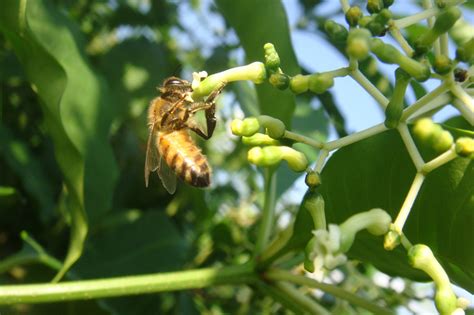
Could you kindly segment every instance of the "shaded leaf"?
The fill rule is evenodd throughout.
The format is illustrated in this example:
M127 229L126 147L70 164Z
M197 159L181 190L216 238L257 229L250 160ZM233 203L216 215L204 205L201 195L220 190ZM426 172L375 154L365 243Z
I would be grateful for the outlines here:
M58 279L75 262L82 252L83 243L87 233L86 211L93 220L109 209L112 192L117 172L112 152L107 142L111 116L107 88L102 80L90 68L83 51L83 41L76 26L47 1L38 1L24 2L6 1L0 14L0 27L11 43L30 81L34 86L42 103L46 125L55 145L56 158L63 174L69 198L68 205L72 216L71 237L69 249L63 268L58 275Z
M156 211L144 213L137 210L131 210L120 214L120 218L107 220L96 232L92 232L82 257L73 268L75 274L82 278L101 278L117 276L135 275L171 271L180 269L184 263L188 247L186 241L182 238L173 224L164 214ZM101 303L106 309L111 310L116 314L155 314L159 312L160 300L156 295L144 295L146 296L104 299Z
M404 200L415 175L415 169L400 137L396 131L388 131L381 134L340 149L331 157L323 170L321 192L326 200L326 214L330 223L341 223L353 214L375 208L383 208L395 219ZM474 290L474 252L465 248L474 238L472 227L474 223L474 163L468 159L457 158L428 174L419 193L403 231L413 244L422 243L430 247L447 271L451 279L468 290ZM353 257L370 262L384 272L417 280L427 279L426 275L410 267L407 260L406 253L400 246L392 252L383 250L383 237L374 237L364 231L358 235L350 253ZM423 155L427 161L427 153Z

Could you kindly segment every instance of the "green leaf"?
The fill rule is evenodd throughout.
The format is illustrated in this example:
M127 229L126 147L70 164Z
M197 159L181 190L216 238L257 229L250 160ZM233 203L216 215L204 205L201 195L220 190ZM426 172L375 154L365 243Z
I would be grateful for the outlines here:
M341 223L353 214L378 207L384 209L395 219L406 196L416 172L412 162L397 131L387 131L381 134L340 149L331 157L323 170L321 192L325 198L328 223ZM474 163L468 159L457 158L428 174L416 200L403 231L413 244L422 243L428 245L433 251L453 281L469 290L474 290L474 253L470 248L474 235L472 228L474 221ZM426 280L427 276L409 266L405 252L400 245L392 252L383 250L383 237L375 237L366 232L357 234L355 242L349 254L355 258L368 261L384 272L417 280ZM425 160L429 160L427 154L423 154Z
M28 148L26 144L15 138L7 128L0 123L0 153L6 161L9 167L15 171L21 179L23 185L26 191L36 199L40 208L40 215L44 220L48 218L52 215L54 207L54 189L48 176L43 169L40 163L35 158Z
M96 232L92 231L83 255L73 268L74 274L85 279L144 274L171 271L180 269L185 261L188 248L187 244L169 218L160 212L152 211L144 213L138 210L130 210L121 213L115 217L109 217L99 226ZM106 309L111 310L116 314L155 314L160 306L159 299L154 295L147 296L106 299L102 301Z
M117 116L125 118L130 117L135 118L143 113L146 109L151 100L159 95L156 87L160 86L165 77L174 71L178 67L176 61L165 46L148 40L144 38L137 39L129 39L115 46L109 51L101 57L99 66L102 71L110 83L111 88L114 92L112 96L114 100L112 108L117 114ZM145 131L145 124L142 129Z
M111 119L111 106L107 88L103 80L92 71L85 56L83 39L79 34L77 26L55 8L50 1L20 1L11 0L4 2L0 15L0 28L11 43L28 77L41 101L47 128L54 142L56 158L63 174L69 198L68 203L72 219L70 246L62 270L58 273L56 280L60 278L81 254L87 231L87 213L94 221L110 208L110 201L117 173L116 166L111 149L107 142Z
M296 57L292 47L286 13L282 4L280 1L265 0L255 1L248 0L240 1L229 1L217 0L216 3L220 11L234 30L235 30L245 51L247 62L264 61L264 52L263 48L264 44L269 42L274 44L281 60L281 67L284 72L292 76L300 73L300 69L297 63ZM281 91L273 87L267 83L257 85L257 90L260 112L277 118L283 121L289 129L291 126L291 119L295 106L295 99L293 94L289 91Z

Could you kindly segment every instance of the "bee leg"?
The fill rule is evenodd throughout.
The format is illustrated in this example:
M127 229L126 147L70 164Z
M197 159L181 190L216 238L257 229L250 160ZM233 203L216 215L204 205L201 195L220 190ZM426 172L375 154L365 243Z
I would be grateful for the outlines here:
M207 134L208 136L206 140L210 138L213 134L216 124L215 109L215 105L213 102L213 106L205 110L206 121L207 125Z
M205 102L208 103L214 103L214 102L216 98L222 91L226 85L227 84L226 82L222 82L219 86L219 87L214 90L207 98Z
M189 129L193 131L198 135L204 139L207 140L211 137L203 131L197 124L194 120L189 120L186 124L186 125Z
M168 118L171 116L175 116L175 111L180 108L181 108L182 103L185 101L185 97L182 97L182 98L173 104L172 104L171 108L162 115L161 122L161 127L164 127L168 122ZM173 121L173 119L170 120Z

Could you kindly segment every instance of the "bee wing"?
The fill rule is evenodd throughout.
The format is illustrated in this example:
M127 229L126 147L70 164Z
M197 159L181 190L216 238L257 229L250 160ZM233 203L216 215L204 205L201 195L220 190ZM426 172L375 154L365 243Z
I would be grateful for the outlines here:
M147 142L146 155L144 174L146 187L148 187L149 178L149 174L155 170L159 169L161 161L157 147L157 133L158 135L156 124L154 124L150 130Z
M177 181L176 176L173 170L169 167L162 157L157 172L161 180L163 185L167 191L171 194L173 194L176 190L176 183Z

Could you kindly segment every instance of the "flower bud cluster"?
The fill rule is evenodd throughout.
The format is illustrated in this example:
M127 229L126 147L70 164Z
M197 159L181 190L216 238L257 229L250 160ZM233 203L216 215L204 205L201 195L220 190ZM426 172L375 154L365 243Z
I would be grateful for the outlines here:
M281 145L279 140L284 136L286 129L285 125L279 120L269 116L262 115L257 117L250 117L243 120L235 119L231 124L232 134L243 137L243 143L254 147L248 151L248 161L258 166L265 167L270 167L275 166L283 160L287 161L290 168L296 172L301 172L307 169L309 162L304 154L288 146ZM262 128L266 134L258 133Z

